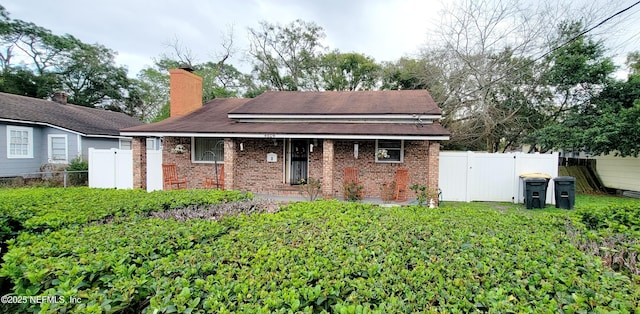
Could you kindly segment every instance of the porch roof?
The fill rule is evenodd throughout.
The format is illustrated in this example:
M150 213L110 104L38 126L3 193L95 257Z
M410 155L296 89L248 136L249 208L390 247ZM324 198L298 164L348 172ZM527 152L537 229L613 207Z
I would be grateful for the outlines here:
M208 137L243 137L266 138L341 138L376 139L395 138L425 140L448 140L450 133L437 122L429 123L416 120L416 123L360 123L347 121L343 122L297 122L293 121L283 122L274 121L254 122L243 122L235 119L229 118L228 114L248 103L253 99L229 98L227 99L215 99L206 103L203 107L185 116L170 118L160 122L151 124L122 129L120 134L128 136L185 136Z

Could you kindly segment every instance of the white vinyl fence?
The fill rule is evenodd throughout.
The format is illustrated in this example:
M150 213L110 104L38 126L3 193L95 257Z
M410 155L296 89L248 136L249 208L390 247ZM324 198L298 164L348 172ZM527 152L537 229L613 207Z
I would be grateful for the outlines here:
M129 189L133 188L133 162L131 150L109 149L99 149L89 148L89 173L88 177L89 183L89 187L98 188L106 188Z
M526 173L544 173L549 175L553 178L558 175L558 154L493 153L451 152L442 151L439 156L439 186L442 191L442 197L444 201L495 201L520 203L524 202L523 191L523 183L519 175ZM553 181L549 181L546 198L546 204L555 204Z
M108 149L97 149L89 148L89 187L103 188L129 189L133 188L133 167L132 150ZM162 190L162 152L159 150L147 150L147 191Z

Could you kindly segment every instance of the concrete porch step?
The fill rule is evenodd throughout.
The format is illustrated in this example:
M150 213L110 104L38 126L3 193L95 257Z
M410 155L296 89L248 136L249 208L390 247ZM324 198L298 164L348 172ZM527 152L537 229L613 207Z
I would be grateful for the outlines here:
M275 187L274 190L279 191L293 191L297 192L301 190L300 189L299 185L282 184Z

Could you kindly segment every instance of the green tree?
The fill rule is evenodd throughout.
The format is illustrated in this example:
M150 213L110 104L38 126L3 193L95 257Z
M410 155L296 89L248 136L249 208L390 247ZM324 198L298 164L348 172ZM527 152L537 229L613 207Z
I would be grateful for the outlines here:
M382 67L382 89L396 90L405 89L429 89L431 93L433 93L432 89L436 83L434 72L439 70L429 63L426 58L415 59L411 58L403 57L394 62L385 62Z
M637 98L634 94L634 80L632 76L628 82L620 82L610 78L616 69L610 58L606 57L603 43L595 41L587 36L576 37L582 30L582 23L561 23L560 34L556 45L560 47L547 56L548 68L543 76L547 91L547 99L540 99L545 105L546 116L543 127L532 134L530 142L541 151L556 149L575 151L591 151L598 154L611 151L609 142L615 141L612 137L619 133L614 131L626 123L624 114L619 109L631 107Z
M138 74L136 79L132 81L132 86L141 102L138 108L138 116L141 121L150 122L156 119L167 118L169 115L169 110L167 110L166 117L163 116L163 107L169 105L169 76L166 71L148 67L141 70Z
M7 93L31 97L38 98L46 98L62 88L56 75L52 73L45 73L41 75L35 74L32 70L19 67L12 67L14 68L5 69L0 77L0 91Z
M320 71L322 78L322 85L325 90L340 90L344 91L367 90L373 89L378 81L381 69L380 65L376 64L374 59L358 53L342 53L335 51L321 56Z
M640 152L640 74L631 74L626 81L612 79L608 80L602 91L581 106L572 107L561 121L550 124L536 133L537 139L544 149L561 149L567 151L583 151L597 155L610 153L623 156L638 156Z
M112 101L122 101L126 99L126 94L130 86L129 80L127 77L127 68L115 65L115 52L101 45L95 44L96 45L81 44L60 66L59 74L63 87L69 94L69 102L80 105L91 107L102 104L107 105Z
M128 91L131 85L127 76L127 68L115 65L115 52L99 44L89 45L68 34L56 35L47 29L30 22L11 19L4 8L0 6L0 43L3 47L0 56L2 67L2 80L0 80L0 90L7 92L41 98L45 98L57 91L63 91L68 94L70 103L92 107L98 105L127 112L138 111L131 108L138 104L136 90ZM21 60L19 65L13 64L14 60Z

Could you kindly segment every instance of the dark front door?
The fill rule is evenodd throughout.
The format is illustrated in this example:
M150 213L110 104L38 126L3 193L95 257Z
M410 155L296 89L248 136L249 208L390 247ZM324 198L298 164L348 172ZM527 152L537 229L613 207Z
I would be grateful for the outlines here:
M295 139L291 141L291 163L290 180L291 184L300 184L304 180L305 183L307 179L308 165L308 144L307 140L295 140Z

